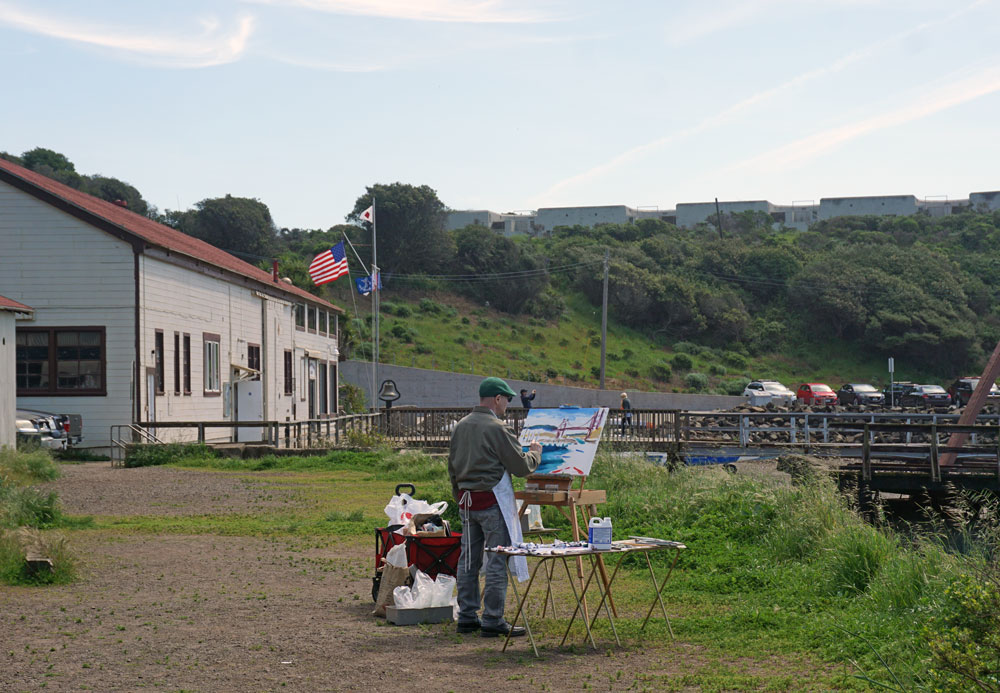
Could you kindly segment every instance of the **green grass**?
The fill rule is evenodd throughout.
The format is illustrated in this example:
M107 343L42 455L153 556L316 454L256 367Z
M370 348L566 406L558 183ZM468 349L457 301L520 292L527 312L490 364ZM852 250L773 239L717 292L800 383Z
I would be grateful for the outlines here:
M930 655L923 628L941 609L942 595L955 576L983 566L978 558L951 553L934 535L916 539L864 523L825 478L799 487L726 473L716 468L685 468L673 473L643 460L601 453L587 487L606 489L609 499L600 512L613 518L616 538L638 533L683 541L689 546L664 594L678 640L701 649L710 658L771 663L756 670L712 666L688 679L651 677L646 683L669 690L695 686L711 690L753 689L782 690L790 684L823 688L866 688L859 671L886 683L892 679L880 656L908 687L921 688ZM245 461L197 454L172 463L217 474L237 474L263 486L294 488L299 501L293 509L268 509L241 515L207 515L191 517L98 517L96 527L117 531L246 534L307 541L361 540L385 520L381 510L399 481L415 481L419 497L432 501L450 498L443 459L381 450L361 453L336 452L320 457L276 457ZM625 613L644 614L651 598L644 562L629 556L615 595ZM625 617L618 621L620 636L637 648L645 642L664 643L669 637L662 622L654 621L644 634L639 632L640 619ZM545 524L566 530L569 523L552 508L544 508ZM661 575L670 557L664 552L653 556ZM461 525L452 505L447 514L456 530Z

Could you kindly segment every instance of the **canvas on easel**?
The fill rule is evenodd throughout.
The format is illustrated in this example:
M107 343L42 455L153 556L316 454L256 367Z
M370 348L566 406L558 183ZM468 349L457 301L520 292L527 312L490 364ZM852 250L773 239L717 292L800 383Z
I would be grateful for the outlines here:
M608 408L559 407L550 409L541 408L529 410L522 427L519 442L526 449L534 440L542 445L542 460L535 474L558 474L578 476L588 476L592 467L597 448L607 420Z

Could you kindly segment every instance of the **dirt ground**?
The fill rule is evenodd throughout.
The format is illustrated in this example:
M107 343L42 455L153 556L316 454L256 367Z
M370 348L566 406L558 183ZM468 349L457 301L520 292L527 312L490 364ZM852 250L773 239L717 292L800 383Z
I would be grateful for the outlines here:
M600 649L556 650L557 637L547 632L541 660L533 658L526 637L502 654L503 641L456 634L454 625L392 627L371 616L372 541L357 539L318 542L293 537L276 539L206 535L193 536L84 530L71 533L72 548L80 560L78 581L71 585L33 588L0 586L0 691L280 691L373 691L560 690L692 689L684 680L705 669L725 666L751 675L760 663L711 660L697 646L651 638L619 648L599 639ZM55 484L68 514L169 515L252 512L284 500L273 493L265 494L241 476L163 468L112 469L104 462L65 467L65 476Z

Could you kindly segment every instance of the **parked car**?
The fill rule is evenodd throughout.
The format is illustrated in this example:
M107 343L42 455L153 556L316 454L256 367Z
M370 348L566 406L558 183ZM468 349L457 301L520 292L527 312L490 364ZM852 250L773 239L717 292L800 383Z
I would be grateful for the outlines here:
M838 402L843 405L855 404L869 406L876 406L885 403L885 395L877 390L874 386L864 383L848 383L841 386L837 393Z
M835 404L839 401L836 394L828 385L821 383L801 383L795 395L797 399L807 405L830 405Z
M53 449L65 449L82 442L82 416L74 414L54 414L35 410L23 409L16 410L18 438L22 441L33 441L42 447Z
M897 406L901 404L901 397L917 385L909 381L897 381L883 389L884 403L893 406Z
M901 396L900 405L904 407L913 407L932 408L947 407L951 405L951 398L943 387L936 385L916 385Z
M974 389L978 384L981 378L975 377L965 377L957 380L949 386L947 391L954 404L961 406L967 405ZM991 387L986 401L995 403L1000 401L1000 389L995 382Z
M778 381L764 380L756 380L750 382L746 387L743 393L751 405L762 406L771 403L788 406L795 402L795 393Z

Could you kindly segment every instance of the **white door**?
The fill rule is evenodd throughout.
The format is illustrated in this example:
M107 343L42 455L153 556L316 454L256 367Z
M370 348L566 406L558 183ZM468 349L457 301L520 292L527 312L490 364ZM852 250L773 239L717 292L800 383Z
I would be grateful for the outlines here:
M238 381L234 384L237 421L263 421L263 393L261 380ZM236 433L236 442L262 442L264 438L264 427L238 427Z

